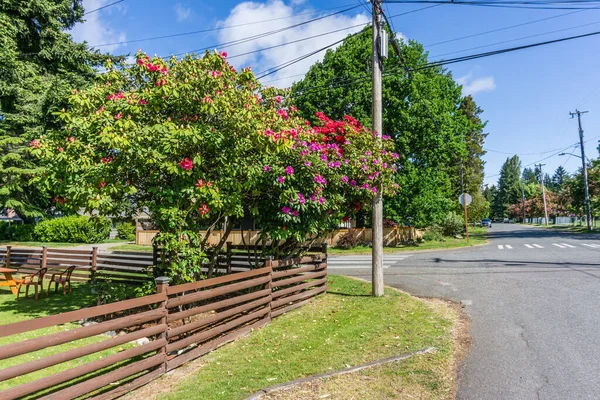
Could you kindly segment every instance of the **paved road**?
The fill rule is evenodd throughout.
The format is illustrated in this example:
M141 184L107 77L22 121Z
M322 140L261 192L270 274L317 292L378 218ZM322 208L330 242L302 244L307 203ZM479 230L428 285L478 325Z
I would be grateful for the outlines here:
M520 399L600 399L600 235L573 234L542 228L497 224L489 232L490 244L478 247L435 252L415 253L384 257L386 284L396 287L419 296L435 296L462 302L471 318L472 347L469 355L459 371L458 398L467 400ZM348 269L343 268L344 262L341 258L330 259L334 272L370 279L370 258L363 257L363 269L357 257L349 257Z

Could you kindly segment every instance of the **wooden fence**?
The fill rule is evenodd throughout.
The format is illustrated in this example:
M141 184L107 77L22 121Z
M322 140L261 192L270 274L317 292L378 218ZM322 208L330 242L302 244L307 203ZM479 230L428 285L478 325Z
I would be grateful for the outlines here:
M15 399L27 396L45 399L68 399L77 397L101 399L111 399L122 395L191 360L199 357L268 323L271 319L302 305L315 296L326 291L327 252L284 261L268 260L259 268L187 284L169 286L167 278L156 278L157 294L134 299L1 326L0 338L19 335L13 343L0 346L0 360L9 359L16 361L28 353L91 337L98 338L97 342L65 350L58 349L51 355L16 364L0 370L0 382L5 381L85 356L93 356L91 361L0 391L0 399ZM66 330L63 324L80 320L101 318L98 323ZM20 340L23 334L30 336L33 331L48 327L56 328L54 333L41 335L34 339ZM122 348L139 339L144 339L140 345ZM101 335L110 331L115 334L110 338ZM113 350L110 355L98 352Z
M412 227L396 227L392 228L384 228L384 246L394 246L412 240L416 240L422 237L423 232ZM242 245L254 245L260 241L260 230L246 230L242 231L232 231L227 239L235 246ZM158 234L159 230L138 230L136 233L136 244L141 245L152 245L153 238ZM330 246L335 246L341 236L348 232L348 228L338 229L319 240L326 243ZM359 240L365 242L372 242L372 228L353 228ZM214 245L219 243L223 235L223 230L212 231L208 243ZM201 231L202 236L206 234L206 231Z
M30 274L35 272L40 268L46 267L52 270L61 271L73 265L77 266L72 276L73 281L88 281L94 274L99 281L109 279L113 282L136 284L149 280L149 276L145 271L155 263L154 256L150 253L133 252L121 253L101 252L95 247L90 250L79 250L56 248L15 248L8 246L0 249L0 263L12 268L17 269L19 274Z

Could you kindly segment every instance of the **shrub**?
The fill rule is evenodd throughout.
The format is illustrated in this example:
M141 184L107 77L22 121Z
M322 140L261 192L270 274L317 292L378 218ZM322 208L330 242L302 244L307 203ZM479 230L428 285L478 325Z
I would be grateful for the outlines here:
M5 222L0 222L0 240L27 241L31 241L35 240L34 233L34 225L28 224L9 224Z
M434 225L430 227L427 231L424 232L422 239L426 241L441 241L443 238L442 229L439 225L435 224Z
M463 233L465 228L464 221L457 213L453 212L449 212L446 216L441 223L442 232L444 236L454 236Z
M353 229L351 228L343 235L339 238L336 244L336 247L343 249L351 249L355 247L359 244L358 236L357 232Z
M121 239L130 240L135 240L135 226L132 224L128 222L125 222L117 224L116 229L118 233L118 237Z
M82 243L96 243L100 242L108 237L112 226L110 221L104 217L70 216L42 221L35 228L35 235L38 240L45 242L59 242Z

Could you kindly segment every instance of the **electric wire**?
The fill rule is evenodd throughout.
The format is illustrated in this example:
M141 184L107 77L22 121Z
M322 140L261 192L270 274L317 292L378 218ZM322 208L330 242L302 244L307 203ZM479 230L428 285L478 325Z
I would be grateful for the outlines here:
M173 56L179 56L185 54L201 52L216 48L223 48L249 42L261 38L269 36L302 26L340 14L360 7L359 4L333 13L328 14L305 21L298 23L274 30L265 32L247 37L245 38L217 44L201 48L179 53L173 54Z
M83 13L83 16L96 12L101 10L112 6L120 3L124 1L125 0L119 0L112 3L99 7L95 9L90 10Z

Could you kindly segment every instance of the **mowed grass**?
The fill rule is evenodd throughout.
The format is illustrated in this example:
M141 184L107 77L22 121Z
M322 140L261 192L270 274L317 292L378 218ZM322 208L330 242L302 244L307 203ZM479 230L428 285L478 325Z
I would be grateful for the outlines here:
M487 240L486 235L488 231L487 228L471 227L469 229L469 241L467 242L466 237L459 239L451 237L445 237L443 241L426 241L423 243L417 243L409 245L400 245L393 247L384 247L384 253L393 253L411 251L416 251L437 250L459 248L485 244ZM328 248L328 253L332 255L371 254L372 250L371 246L358 246L354 248L346 250L333 247Z
M149 245L124 244L116 246L110 248L109 250L114 251L125 251L144 252L151 252L153 251L153 247Z
M30 299L24 299L24 288L22 288L22 297L17 301L8 287L0 287L0 331L2 331L2 325L80 309L87 306L93 306L96 302L96 297L91 291L89 286L85 284L73 284L73 292L63 296L61 288L59 293L41 296L37 302L31 295L32 290L30 290ZM76 367L131 347L128 343L120 347L110 349L56 365L31 373L0 382L0 391L8 389L65 370ZM22 355L6 359L0 361L0 370L6 368L52 355L108 339L104 334L66 343L58 346L49 347ZM0 338L0 346L9 345L13 343L28 339L34 339L55 333L82 327L78 323L74 322L23 333L6 337Z
M424 398L448 398L452 392L452 384L447 375L453 349L452 330L455 322L441 313L435 311L423 301L387 287L384 298L370 297L370 283L342 276L328 276L328 292L302 307L274 320L270 324L246 337L206 355L201 361L207 363L175 386L169 376L160 378L150 389L141 393L132 393L130 398L136 397L168 399L242 399L262 388L307 376L362 364L383 358L433 346L439 350L427 356L427 362L411 363L400 368L392 367L394 376L401 375L428 395Z
M63 248L81 246L92 246L95 244L81 243L50 242L28 241L14 241L0 240L0 247L9 246L21 248L24 247L38 247L59 248ZM125 243L128 241L118 238L113 239L106 239L100 243Z

